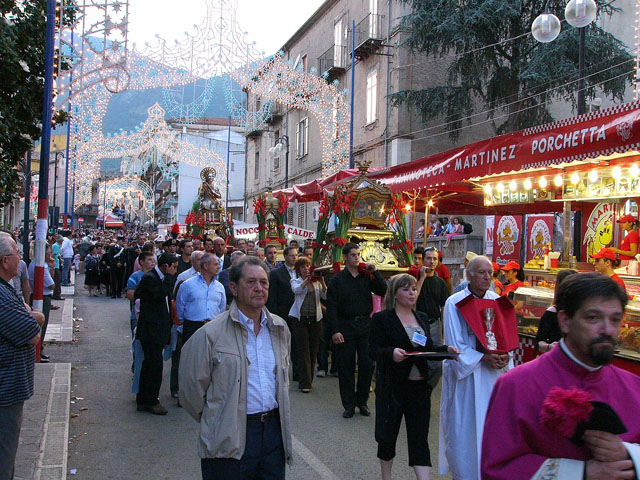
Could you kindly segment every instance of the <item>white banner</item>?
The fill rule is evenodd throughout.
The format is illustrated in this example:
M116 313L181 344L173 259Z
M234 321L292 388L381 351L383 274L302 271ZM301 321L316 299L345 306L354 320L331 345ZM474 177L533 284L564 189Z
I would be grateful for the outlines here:
M285 225L285 233L286 237L290 237L306 239L314 239L316 234L314 231L305 229L291 225ZM258 237L258 224L247 224L240 226L235 226L234 229L235 237L240 238L248 238L253 239Z
M486 216L485 219L486 224L485 231L485 250L484 255L488 257L489 259L493 259L493 242L494 230L495 216Z

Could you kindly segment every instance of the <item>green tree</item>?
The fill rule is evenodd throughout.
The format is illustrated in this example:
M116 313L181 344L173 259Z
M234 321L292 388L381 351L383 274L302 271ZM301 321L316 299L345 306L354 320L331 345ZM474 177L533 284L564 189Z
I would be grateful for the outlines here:
M411 52L423 58L428 56L432 65L446 65L446 83L418 90L404 90L392 94L392 103L397 106L404 104L419 113L424 124L437 118L447 123L445 127L453 141L457 138L459 129L467 124L488 120L497 135L552 121L548 103L555 99L564 99L576 106L576 97L578 72L579 30L563 21L561 34L552 42L545 44L535 41L530 33L533 21L544 9L547 0L400 0L411 7L411 13L401 18L400 26L408 35L405 42ZM622 42L597 26L594 21L586 30L585 71L585 98L594 98L598 89L614 99L622 100L625 88L633 79L633 59ZM599 16L619 14L613 0L597 0ZM549 10L563 20L566 0L549 0Z
M0 0L0 198L0 206L5 205L13 200L20 192L22 181L15 167L22 163L25 154L40 136L44 93L44 64L46 13L46 0ZM58 112L55 116L55 121L58 125L65 117Z

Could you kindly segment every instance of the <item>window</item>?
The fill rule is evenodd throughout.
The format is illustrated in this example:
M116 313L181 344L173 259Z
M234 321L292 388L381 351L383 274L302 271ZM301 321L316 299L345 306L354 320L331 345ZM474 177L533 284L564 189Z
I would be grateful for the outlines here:
M378 38L378 0L369 0L369 38L375 39Z
M305 226L306 207L306 203L298 203L297 216L297 226L300 227L304 228Z
M259 179L259 171L260 159L260 155L259 151L256 151L255 154L254 176L254 178L257 182Z
M296 158L301 158L308 154L308 116L300 121L297 125L296 134Z
M343 47L346 43L343 38L345 33L343 25L344 19L342 18L334 24L334 66L339 67L343 67L346 59L344 58L345 54Z
M302 70L303 72L307 72L307 56L306 54L302 56L301 60Z
M234 172L235 170L235 163L232 162L231 165L231 169L230 167L231 172Z
M273 158L273 170L276 171L280 169L280 158L279 156ZM278 129L279 130L275 130L275 141L277 145L278 140L280 137L280 130Z
M377 71L374 70L367 75L366 86L366 124L372 123L376 120L377 116Z

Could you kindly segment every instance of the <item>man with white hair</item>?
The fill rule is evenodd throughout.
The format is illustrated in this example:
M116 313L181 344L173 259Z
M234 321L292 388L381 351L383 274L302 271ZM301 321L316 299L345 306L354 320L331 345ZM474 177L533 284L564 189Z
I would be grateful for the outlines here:
M178 275L174 289L173 295L176 299L180 285L189 279L195 276L200 272L201 266L200 261L205 252L200 250L194 250L191 254L190 261L191 263L191 267Z
M440 419L439 467L441 474L451 473L454 480L480 480L480 450L485 418L492 390L498 378L507 370L513 367L513 362L510 354L484 353L478 346L479 341L457 304L471 295L476 298L494 300L500 297L496 293L491 291L493 267L491 261L486 256L476 256L470 259L466 271L466 275L469 282L466 288L448 298L445 304L443 315L444 327L444 343L458 348L461 353L456 361L445 361L443 367Z
M0 306L0 369L0 479L9 480L13 478L15 457L18 447L24 402L33 395L34 379L35 347L41 339L40 327L44 322L44 316L41 312L30 311L10 284L11 279L17 275L20 257L16 243L8 233L0 231Z

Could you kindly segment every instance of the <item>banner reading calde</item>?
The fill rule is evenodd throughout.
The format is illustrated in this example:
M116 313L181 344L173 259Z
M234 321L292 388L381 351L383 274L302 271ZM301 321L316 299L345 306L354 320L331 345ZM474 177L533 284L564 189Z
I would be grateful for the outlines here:
M528 261L535 258L542 259L547 245L552 241L553 223L553 215L529 215L527 218L527 230L528 234L526 252L526 261Z
M495 216L495 228L493 242L493 260L502 266L511 261L520 262L520 249L522 226L522 215L509 215L507 216Z
M439 153L410 162L376 171L368 175L386 184L394 191L409 191L420 188L434 188L440 185L454 183L473 178L480 178L494 174L538 168L634 150L640 148L640 102L636 101L607 109L514 132Z

